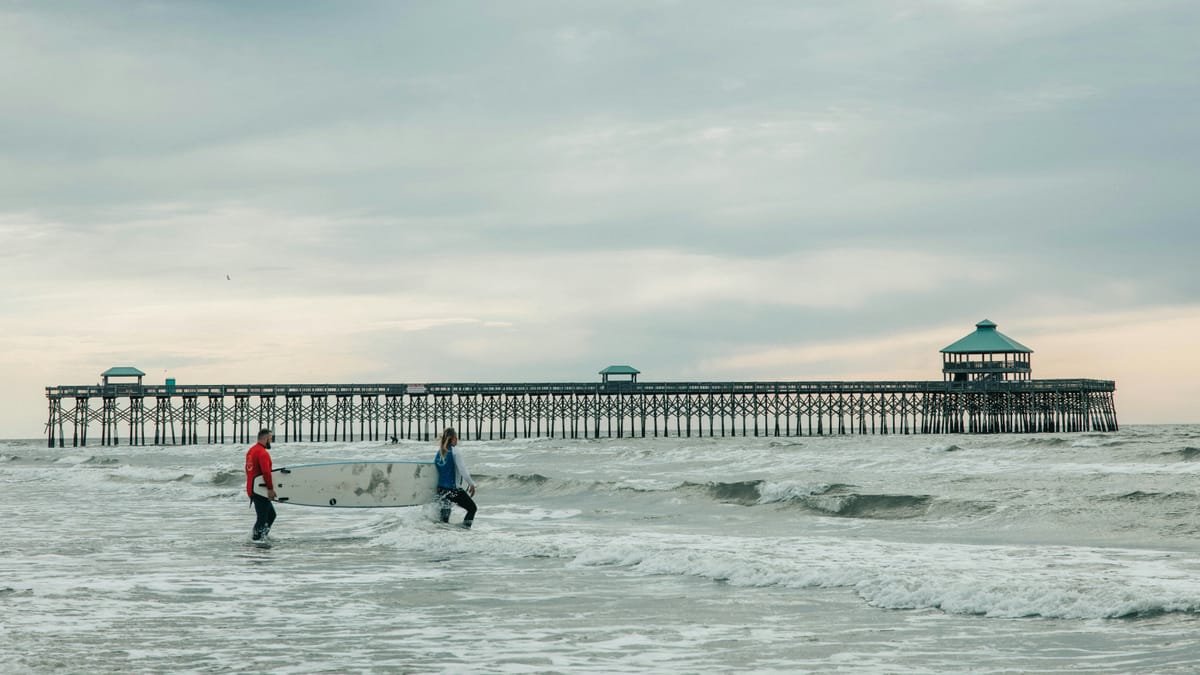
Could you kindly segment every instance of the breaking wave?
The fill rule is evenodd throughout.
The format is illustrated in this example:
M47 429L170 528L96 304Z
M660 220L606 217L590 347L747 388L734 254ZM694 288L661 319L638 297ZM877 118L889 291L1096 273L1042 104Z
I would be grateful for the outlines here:
M243 485L246 481L246 472L230 470L228 471L219 471L214 474L211 480L212 485L225 486Z
M893 519L916 518L926 514L934 500L930 495L884 494L860 492L854 486L838 483L809 486L753 480L722 482L684 482L672 488L641 487L623 483L598 481L594 482L553 479L540 474L512 474L507 476L488 479L496 487L504 487L557 495L590 492L610 492L629 491L643 493L672 492L690 497L698 497L720 503L751 507L767 505L780 505L800 508L818 515L852 518Z
M1192 446L1188 446L1179 450L1163 453L1169 456L1174 456L1186 461L1191 461L1200 459L1200 449Z
M915 518L926 515L934 499L928 495L882 494L860 492L854 485L834 483L807 488L800 486L781 484L769 484L764 491L761 503L782 503L796 506L821 515L856 518L893 519Z
M739 482L715 482L699 484L695 483L684 483L680 486L680 490L691 493L698 493L722 503L731 503L749 506L761 503L761 487L765 481L741 481Z
M840 495L815 495L801 501L808 509L835 516L848 517L890 519L916 518L926 514L933 498L927 495L902 495L849 493Z
M1171 492L1167 493L1153 492L1146 492L1138 490L1118 495L1106 495L1093 498L1097 501L1108 502L1114 501L1127 502L1166 502L1182 500L1191 501L1196 500L1196 495L1182 492Z
M117 458L92 456L78 463L82 465L101 466L112 466L121 464L121 460Z

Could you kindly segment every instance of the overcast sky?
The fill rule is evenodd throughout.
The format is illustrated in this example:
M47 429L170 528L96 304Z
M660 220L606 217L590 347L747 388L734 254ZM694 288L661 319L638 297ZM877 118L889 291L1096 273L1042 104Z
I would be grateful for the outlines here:
M0 437L32 438L44 433L46 385L94 383L110 365L136 365L157 383L380 382L595 380L607 364L631 364L645 379L941 379L939 351L986 317L1033 351L1034 376L1115 379L1119 415L1124 423L1200 422L1200 275L1197 271L1200 158L1200 4L1189 0L954 0L723 2L6 2L0 9Z

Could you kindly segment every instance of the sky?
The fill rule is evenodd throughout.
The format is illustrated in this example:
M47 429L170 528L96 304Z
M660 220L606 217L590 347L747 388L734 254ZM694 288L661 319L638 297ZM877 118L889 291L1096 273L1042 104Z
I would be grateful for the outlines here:
M941 350L987 319L1032 350L1033 377L1115 379L1118 415L1124 424L1200 423L1200 275L1197 271L1200 149L1200 4L1189 0L958 0L697 2L72 2L0 1L0 439L43 436L47 385L93 384L110 365L136 365L153 384L172 376L181 384L594 381L608 364L633 364L646 380L941 380Z

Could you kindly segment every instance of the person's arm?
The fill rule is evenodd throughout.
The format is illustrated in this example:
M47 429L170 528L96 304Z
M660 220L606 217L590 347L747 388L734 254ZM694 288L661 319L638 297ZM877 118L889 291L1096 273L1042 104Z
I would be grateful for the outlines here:
M272 461L268 452L262 451L259 457L259 467L268 491L268 498L272 500L276 500L276 494L273 482L272 465Z
M470 491L473 497L475 487L475 483L466 466L461 451L456 448L453 454L454 456L456 468L458 473L467 484Z
M266 486L269 490L273 490L272 462L268 453L264 452L259 452L257 457L259 466L259 470Z

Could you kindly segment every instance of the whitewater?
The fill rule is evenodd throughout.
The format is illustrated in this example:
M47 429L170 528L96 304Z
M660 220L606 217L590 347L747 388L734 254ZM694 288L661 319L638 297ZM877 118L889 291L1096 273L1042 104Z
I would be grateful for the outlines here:
M474 530L438 524L432 507L340 511L281 504L269 550L249 545L253 513L245 496L242 445L46 448L44 441L0 441L0 673L170 672L179 673L609 673L626 672L883 673L1194 672L1200 668L1200 426L1135 426L1110 434L684 438L463 440L460 447L479 485ZM431 459L434 443L275 443L275 466L336 460Z

